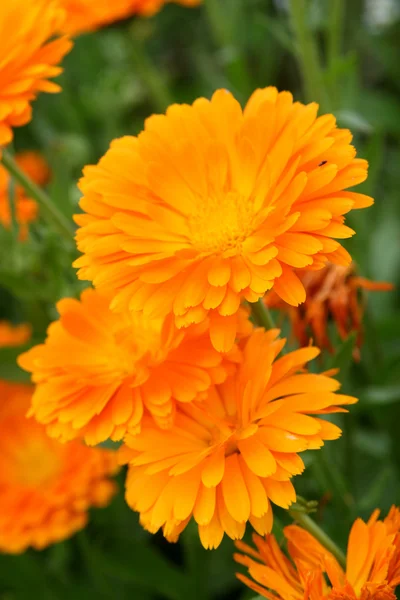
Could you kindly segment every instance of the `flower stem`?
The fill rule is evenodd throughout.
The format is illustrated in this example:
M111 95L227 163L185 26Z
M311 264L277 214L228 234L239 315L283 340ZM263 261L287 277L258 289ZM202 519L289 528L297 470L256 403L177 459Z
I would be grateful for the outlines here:
M297 56L302 73L304 82L306 102L317 101L323 110L327 110L329 105L329 99L323 79L323 72L321 67L319 54L316 42L315 37L306 22L307 10L307 0L289 0L289 4L292 29L296 39L297 49Z
M337 67L341 54L342 31L345 9L344 0L331 0L329 11L329 25L327 33L327 50L328 66L330 73L330 94L333 99L334 105L337 106L339 83L337 73Z
M342 567L344 570L346 567L346 558L344 554L340 549L328 535L303 511L293 509L289 509L290 516L316 539L334 556Z
M276 328L269 310L261 298L256 302L250 304L252 317L256 325L260 326L267 330Z
M23 186L26 191L39 205L45 218L51 223L66 240L70 241L74 241L74 229L72 224L57 208L46 193L39 187L22 171L9 152L3 149L1 160L4 166L12 176L16 182Z
M151 99L154 109L162 113L175 102L162 75L159 68L153 62L150 56L146 51L142 42L135 28L133 26L130 31L131 53L132 61L139 77L146 86L148 94Z
M19 228L17 218L16 198L15 181L11 176L10 179L8 189L8 197L10 213L11 221L11 226L13 234L15 239L18 239L19 232Z
M236 94L245 96L246 101L253 88L245 58L237 36L234 30L235 28L231 18L229 18L231 11L227 11L220 0L204 0L204 6L208 20L215 42L226 58L226 74L229 81L235 89Z
M341 39L345 5L343 0L331 0L330 7L328 37L328 63L330 68L334 68L336 60L340 57L341 51Z

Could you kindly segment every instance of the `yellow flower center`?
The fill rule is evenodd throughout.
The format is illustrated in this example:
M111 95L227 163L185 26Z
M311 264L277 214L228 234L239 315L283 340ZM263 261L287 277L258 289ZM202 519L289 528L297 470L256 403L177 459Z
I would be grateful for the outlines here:
M16 481L24 486L37 488L44 485L55 477L59 471L60 467L60 460L59 453L55 451L54 447L55 443L49 440L43 440L38 437L27 440L25 444L14 454L13 474Z
M197 212L189 217L190 238L194 247L200 252L208 253L232 251L232 255L240 254L242 250L242 244L252 232L254 216L254 201L246 198L234 190L229 192L212 195L199 203Z

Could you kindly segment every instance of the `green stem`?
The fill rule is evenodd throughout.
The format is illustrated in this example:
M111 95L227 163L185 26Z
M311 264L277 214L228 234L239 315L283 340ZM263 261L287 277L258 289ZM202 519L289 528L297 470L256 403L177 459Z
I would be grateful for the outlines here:
M330 72L330 84L331 96L334 100L334 106L336 106L337 102L339 83L337 75L337 63L340 58L341 53L342 31L342 27L344 20L344 15L345 5L343 0L331 0L330 4L329 25L327 36L327 49L328 65Z
M220 3L220 0L204 0L204 5L211 28L215 39L222 47L229 46L231 42L232 36L230 30L229 21Z
M342 567L344 570L346 567L346 558L344 554L340 549L326 533L304 512L289 509L290 516L316 539L334 556Z
M253 88L245 58L244 57L231 19L228 17L232 15L232 10L227 11L226 7L221 2L221 0L204 0L204 6L216 45L226 54L226 73L230 82L234 87L236 93L241 94L247 97L251 92Z
M296 39L297 49L297 56L303 77L306 102L317 101L325 112L329 105L329 100L323 79L323 72L321 67L319 54L315 38L307 24L306 20L307 14L307 0L289 0L290 13L292 29Z
M162 75L158 67L153 62L150 56L145 50L144 46L134 27L132 26L130 38L132 51L131 56L133 64L137 72L139 77L146 86L150 98L154 107L154 109L162 113L175 102Z
M16 196L15 181L11 176L8 187L8 197L10 212L11 222L11 226L13 234L15 239L18 239L19 232L19 228L17 219Z
M330 68L334 67L336 61L339 57L341 53L341 46L342 26L344 15L344 11L345 5L343 0L331 0L330 5L329 25L328 34L328 64Z
M261 298L256 302L250 304L252 316L254 321L257 325L262 327L267 330L276 328L269 310Z
M67 241L74 241L74 230L72 224L57 208L46 193L31 180L20 168L11 155L5 150L3 150L1 158L2 163L15 180L17 182L22 185L30 197L34 199L39 205L43 215L59 232Z

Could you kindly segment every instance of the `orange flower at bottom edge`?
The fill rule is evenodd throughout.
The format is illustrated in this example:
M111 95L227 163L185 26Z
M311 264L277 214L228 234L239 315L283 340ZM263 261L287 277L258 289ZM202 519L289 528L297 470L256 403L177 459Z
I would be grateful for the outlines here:
M115 483L108 478L118 470L114 453L106 450L88 448L79 442L61 444L47 437L44 427L25 417L33 390L30 386L0 381L0 552L19 553L30 547L41 549L53 543L67 538L86 525L89 507L107 505L116 490Z
M324 269L317 271L309 271L298 274L306 291L306 297L305 302L297 307L289 306L278 296L274 290L266 294L264 301L268 307L278 309L288 314L291 322L294 335L299 341L300 347L308 344L310 335L314 336L317 346L333 351L332 345L328 333L328 321L334 320L341 339L345 340L352 331L358 332L357 345L354 351L354 359L359 360L362 341L362 319L364 311L364 302L360 295L360 290L373 291L389 291L393 289L392 283L371 281L356 274L356 268L354 262L347 267L329 263Z
M32 327L28 324L22 324L14 325L6 321L0 321L0 348L7 347L17 346L22 345L29 341L32 333Z
M19 226L19 237L22 241L26 239L28 234L28 225L38 217L38 207L36 202L32 199L26 196L25 189L20 185L16 185L14 193L15 197L16 220ZM30 179L40 186L44 185L49 181L50 175L50 170L46 161L41 157L39 153L32 151L25 151L15 155L15 160L24 173L28 175ZM11 215L9 193L10 195L10 176L7 170L0 163L0 223L8 229L11 227Z
M347 553L347 566L345 572L339 565L334 556L319 543L310 533L294 524L283 529L287 544L289 559L282 551L273 535L267 535L264 539L257 535L253 536L255 549L242 542L236 542L237 547L241 554L235 554L235 560L246 567L252 580L241 574L237 575L240 580L257 593L269 600L396 600L394 590L400 582L400 510L393 506L385 520L378 520L379 510L375 510L367 523L357 518L350 532Z
M161 527L168 540L175 541L192 516L198 525L201 542L207 549L219 546L225 532L232 539L242 538L248 521L261 534L269 532L272 525L272 511L270 501L286 509L297 498L290 478L303 471L304 465L298 453L308 449L319 449L325 441L339 438L341 431L336 425L319 418L321 414L345 411L338 406L355 403L355 398L337 394L338 382L327 376L304 372L304 364L319 354L318 348L310 347L289 353L276 360L286 341L278 339L279 330L266 331L258 329L248 338L243 351L243 361L223 384L212 387L202 401L178 406L174 427L163 431L157 428L151 420L144 419L140 435L126 435L125 444L120 450L121 460L130 464L126 485L126 498L129 505L140 514L141 525L154 534Z

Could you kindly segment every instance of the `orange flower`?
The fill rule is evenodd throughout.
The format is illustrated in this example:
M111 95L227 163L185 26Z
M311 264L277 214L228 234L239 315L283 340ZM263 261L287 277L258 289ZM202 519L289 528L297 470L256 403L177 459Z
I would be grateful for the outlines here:
M108 477L118 471L114 453L104 450L87 448L79 442L61 444L47 437L44 427L25 416L33 389L29 386L0 381L0 552L19 553L31 546L37 549L42 549L50 544L64 539L85 526L88 518L88 509L92 506L100 507L108 504L116 489L115 484Z
M27 124L31 118L31 103L40 91L53 93L60 91L60 87L47 80L60 74L61 69L58 65L65 54L70 50L72 45L67 37L57 37L51 41L58 33L63 23L64 13L60 8L57 0L13 0L0 3L0 54L2 58L0 64L0 146L7 144L13 139L12 128Z
M349 237L355 232L344 225L344 214L352 209L370 206L372 198L344 190L365 180L367 173L367 161L356 158L350 131L337 129L333 114L316 118L318 105L293 103L292 94L271 87L254 92L244 111L227 90L217 90L211 101L201 98L192 105L172 105L164 115L151 116L146 122L145 131L138 136L115 140L98 165L86 167L80 187L84 195L80 205L87 214L77 216L77 243L83 255L76 263L80 278L92 281L97 288L113 296L112 309L142 311L150 317L173 313L178 328L201 322L209 316L212 344L220 351L228 351L234 342L239 304L242 299L254 302L273 286L280 297L294 306L305 300L305 290L293 268L318 269L323 267L327 259L347 266L351 258L335 238Z
M375 510L367 524L358 518L352 526L348 543L346 572L341 568L332 554L327 550L309 533L295 525L289 526L284 529L290 560L284 555L273 535L267 535L264 540L258 535L253 536L256 549L241 542L236 542L237 548L245 554L235 554L235 560L247 567L252 580L238 573L238 578L254 591L270 600L396 600L394 589L400 582L400 511L393 506L386 519L378 521L379 511ZM324 573L328 576L329 584L327 584Z
M346 267L329 263L323 270L298 273L306 291L306 301L298 307L291 307L283 301L273 289L265 297L265 302L268 307L278 309L288 313L291 323L294 336L298 339L300 346L308 345L310 333L314 337L318 347L334 351L328 335L328 321L333 320L336 324L341 339L345 340L352 331L358 331L357 346L354 350L354 359L360 359L359 349L362 343L362 320L364 309L364 303L359 293L360 290L377 291L388 291L393 289L393 285L385 282L375 282L356 275L356 269L353 263Z
M80 302L74 299L62 299L57 306L61 319L49 326L46 342L21 355L18 361L23 368L33 373L33 380L37 385L32 401L31 413L41 423L46 424L49 435L65 441L82 435L88 444L97 444L110 437L114 440L120 440L127 430L138 431L145 407L162 427L171 426L174 414L175 400L182 403L189 402L208 389L212 383L221 383L226 377L230 362L214 350L210 344L206 322L181 331L176 330L171 320L150 319L142 316L110 312L107 301L94 290L88 289L82 293ZM234 351L230 356L231 360L238 360Z
M17 346L22 345L28 342L30 338L32 333L32 327L28 324L22 324L14 325L6 321L0 321L0 348Z
M225 533L233 539L242 538L248 520L261 535L271 530L272 522L271 501L286 509L296 498L290 478L303 471L304 465L298 453L307 449L319 449L325 440L338 438L341 432L338 426L309 414L320 415L345 410L337 406L356 402L355 398L334 394L340 385L328 376L303 373L304 364L319 354L318 348L310 347L295 351L275 360L286 342L277 338L279 331L257 329L250 337L245 345L242 363L223 384L212 387L203 401L179 406L173 428L167 431L159 430L150 419L144 419L140 435L127 435L120 451L122 461L130 464L126 485L126 498L129 505L140 514L141 524L152 533L162 527L166 538L174 541L192 516L198 525L201 542L208 549L219 545Z
M25 189L20 185L16 185L14 193L15 195L16 219L19 226L19 239L26 240L28 233L28 224L37 219L38 213L38 207L36 202L32 199L26 196ZM42 186L46 184L50 177L50 170L47 163L37 152L31 151L26 151L16 154L15 159L20 168L38 185ZM11 226L12 220L11 214L9 196L10 190L10 176L7 170L0 163L0 221L8 230Z

